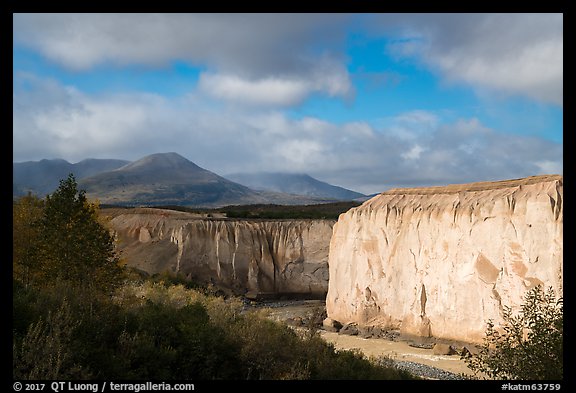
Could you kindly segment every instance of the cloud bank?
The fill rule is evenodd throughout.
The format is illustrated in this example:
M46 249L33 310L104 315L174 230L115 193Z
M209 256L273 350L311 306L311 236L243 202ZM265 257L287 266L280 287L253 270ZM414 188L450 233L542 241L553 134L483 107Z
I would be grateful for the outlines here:
M212 69L201 81L219 97L234 101L243 91L255 102L262 102L259 91L271 86L273 91L287 91L290 99L272 98L281 106L300 102L306 94L319 91L335 96L348 96L353 93L346 67L345 47L347 30L353 26L359 31L373 36L392 37L388 50L399 57L414 57L438 71L447 82L466 83L478 89L523 96L561 106L563 102L563 14L262 14L14 14L14 42L33 48L55 63L76 71L84 71L101 65L122 66L134 64L161 67L178 60Z
M292 119L282 112L274 109L213 107L207 104L201 93L173 99L151 94L119 94L91 96L55 82L24 74L18 75L13 98L14 128L14 156L24 160L61 157L73 162L86 158L118 158L134 160L153 152L176 151L201 166L221 174L260 171L306 172L323 180L366 193L380 192L392 187L404 187L511 178L546 173L562 173L563 157L562 145L534 137L502 134L485 126L476 118L464 118L446 124L438 114L421 110L400 114L385 128L377 129L365 122L335 123L314 117Z
M468 83L479 89L492 89L503 93L524 96L560 106L563 104L563 14L407 14L394 16L387 15L377 16L379 23L372 23L373 28L378 30L385 26L385 31L394 31L396 38L389 46L389 50L398 57L413 56L433 67L442 74L446 81Z

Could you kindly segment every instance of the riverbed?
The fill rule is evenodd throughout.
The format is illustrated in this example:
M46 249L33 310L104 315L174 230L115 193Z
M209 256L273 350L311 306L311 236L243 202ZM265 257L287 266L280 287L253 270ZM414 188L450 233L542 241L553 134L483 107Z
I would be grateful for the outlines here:
M424 378L437 379L463 379L470 378L473 374L459 355L435 355L432 349L415 346L411 341L398 338L392 340L380 338L364 338L354 335L342 334L320 330L321 337L334 345L337 350L349 350L356 349L362 352L366 357L386 357L394 361L397 367L405 369ZM252 304L253 307L267 309L270 318L283 322L292 322L299 319L305 321L312 316L320 314L325 310L325 302L320 300L288 300L286 301L273 301Z

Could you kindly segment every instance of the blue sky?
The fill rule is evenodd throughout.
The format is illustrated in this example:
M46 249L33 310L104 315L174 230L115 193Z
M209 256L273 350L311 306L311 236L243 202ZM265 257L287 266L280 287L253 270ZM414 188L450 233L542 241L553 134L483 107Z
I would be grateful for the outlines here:
M200 14L15 14L13 53L13 153L15 162L55 158L76 162L85 158L116 158L135 160L151 153L175 151L199 165L220 174L267 171L308 173L318 179L366 193L380 192L393 187L407 187L506 179L548 173L563 173L563 18L561 14Z

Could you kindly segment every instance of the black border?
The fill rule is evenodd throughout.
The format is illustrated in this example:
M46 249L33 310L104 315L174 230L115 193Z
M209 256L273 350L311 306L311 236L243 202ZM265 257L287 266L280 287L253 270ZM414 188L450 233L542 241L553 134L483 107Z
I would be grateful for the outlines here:
M2 41L7 53L13 34L13 26L12 13L17 12L129 12L220 12L224 9L228 12L329 12L333 13L350 12L446 12L560 12L564 14L565 21L564 26L569 31L564 42L568 49L564 69L575 70L571 56L575 34L570 20L572 15L567 9L568 2L517 2L505 4L501 2L463 2L458 7L448 3L424 2L392 2L359 0L330 4L329 10L323 3L293 4L271 4L266 6L256 3L236 2L236 7L214 2L199 6L196 2L178 2L144 3L135 8L132 3L79 2L73 5L61 3L47 2L36 4L26 2L3 4L2 26L6 31L2 35ZM502 391L502 384L509 381L476 381L478 380L444 381L417 380L419 381L168 381L172 384L192 382L196 385L194 391L203 392L224 389L260 391L271 391L282 388L303 389L334 388L339 389L406 389L427 388L454 389L460 391L470 386L488 391ZM568 130L568 142L564 141L563 146L575 146L571 142L575 128L573 107L569 98L563 107L569 108L569 116L564 116L564 129ZM564 379L561 383L561 390L573 389L575 374L570 372L570 359L565 355L568 361ZM564 288L565 306L569 317L572 313L573 286L570 280ZM572 348L574 343L572 339L573 326L570 317L565 319L565 348ZM575 278L572 259L565 256L564 277ZM4 378L7 382L3 384L5 391L13 392L12 370L6 370ZM5 269L3 289L8 292L5 296L12 299L10 275ZM572 71L565 74L564 86L569 85L568 91L572 93L573 81ZM571 198L572 173L564 173L565 183L568 183L568 192L564 194ZM565 217L574 218L571 202L563 205ZM6 356L12 352L11 340L6 340L2 352ZM513 384L538 384L544 381L510 381ZM3 155L7 162L12 155L11 149L9 154L5 151ZM49 383L53 381L22 381L23 384L36 382ZM9 113L4 113L4 119L13 119ZM2 93L8 96L10 89L4 88ZM5 223L12 214L11 209L5 219ZM9 105L4 105L4 111L9 112ZM9 102L9 97L5 97L4 103ZM8 86L10 81L6 80L4 86ZM5 130L8 135L12 136L11 131ZM2 75L7 79L8 71ZM144 381L122 381L139 383ZM50 391L48 385L43 391ZM8 199L4 205L8 208ZM570 224L576 221L569 219ZM5 259L5 264L10 262Z

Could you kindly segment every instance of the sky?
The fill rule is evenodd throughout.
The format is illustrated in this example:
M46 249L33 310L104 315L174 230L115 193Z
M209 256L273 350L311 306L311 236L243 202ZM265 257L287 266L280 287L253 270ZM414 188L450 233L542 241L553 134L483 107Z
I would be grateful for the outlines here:
M13 162L58 158L74 163L87 158L112 158L132 161L153 153L176 152L202 167L222 175L244 172L273 172L306 173L318 179L370 195L397 187L431 186L563 173L563 14L439 14L13 14Z

